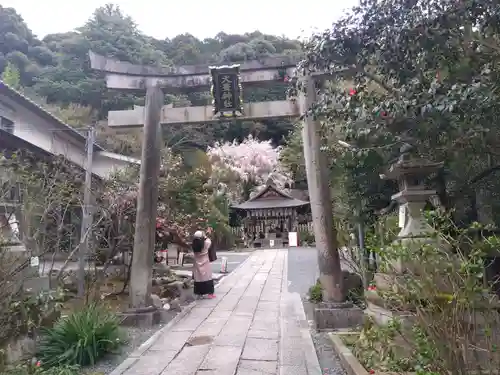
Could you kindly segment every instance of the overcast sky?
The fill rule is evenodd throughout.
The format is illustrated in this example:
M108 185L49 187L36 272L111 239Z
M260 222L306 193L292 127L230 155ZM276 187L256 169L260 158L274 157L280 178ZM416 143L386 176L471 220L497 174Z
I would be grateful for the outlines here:
M211 37L220 31L228 33L243 33L258 30L265 33L287 36L293 38L310 35L313 29L322 30L329 27L334 19L341 15L344 9L355 4L358 0L309 0L305 1L275 0L232 1L222 0L118 0L112 1L94 0L0 0L0 4L5 7L14 7L21 15L35 34L41 38L50 33L65 32L80 26L88 19L96 8L110 2L119 5L121 9L135 20L143 32L158 39L170 38L183 33L189 33L199 38Z

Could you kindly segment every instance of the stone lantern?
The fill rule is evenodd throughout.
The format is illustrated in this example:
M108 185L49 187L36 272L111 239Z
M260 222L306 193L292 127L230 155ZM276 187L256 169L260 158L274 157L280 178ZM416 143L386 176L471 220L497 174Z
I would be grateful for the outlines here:
M436 195L436 191L426 188L424 184L425 178L438 171L443 167L443 163L430 162L425 159L416 157L411 154L411 146L408 145L401 148L402 153L398 160L390 167L386 173L380 176L382 179L398 181L400 191L391 197L400 205L405 207L406 217L401 231L398 235L399 239L422 237L428 237L432 229L426 222L422 214L422 211L429 200Z
M434 163L415 155L410 145L406 145L401 148L401 154L397 161L391 165L385 173L379 176L383 179L398 181L400 191L391 198L404 207L406 216L402 228L395 242L403 243L410 249L414 246L418 247L435 240L432 236L433 229L426 221L422 211L429 200L436 195L436 191L425 187L425 178L442 168L443 163ZM384 273L380 271L374 274L376 289L381 291L396 288L398 276L410 270L418 274L419 265L399 259L391 260L390 274ZM367 305L366 313L373 317L378 324L385 324L395 316L386 308L385 303L375 289L366 293ZM405 316L404 312L398 316Z

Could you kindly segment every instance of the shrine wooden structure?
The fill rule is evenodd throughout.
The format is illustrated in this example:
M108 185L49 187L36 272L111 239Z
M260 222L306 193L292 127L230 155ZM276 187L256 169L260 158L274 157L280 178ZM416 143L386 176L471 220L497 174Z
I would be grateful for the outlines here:
M297 231L299 213L303 212L309 208L309 202L295 198L283 190L278 188L272 184L267 184L262 190L253 197L243 203L231 206L233 209L241 212L244 216L243 223L245 235L250 242L256 247L270 247L270 241L274 241L274 246L288 246L288 233Z

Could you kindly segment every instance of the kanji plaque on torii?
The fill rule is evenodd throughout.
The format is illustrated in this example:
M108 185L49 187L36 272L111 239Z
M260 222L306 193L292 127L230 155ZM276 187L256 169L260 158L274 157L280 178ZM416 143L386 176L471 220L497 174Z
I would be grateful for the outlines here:
M231 66L210 67L210 72L212 84L211 87L211 92L213 99L213 115L219 117L234 117L243 115L243 110L242 106L243 102L241 97L242 93L240 78L240 65L233 65Z

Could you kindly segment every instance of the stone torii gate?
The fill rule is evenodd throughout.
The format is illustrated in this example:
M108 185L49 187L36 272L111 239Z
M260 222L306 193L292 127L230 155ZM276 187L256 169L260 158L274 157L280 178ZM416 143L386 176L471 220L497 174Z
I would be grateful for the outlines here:
M131 307L139 309L149 306L152 266L152 254L158 193L158 178L160 158L161 127L175 124L212 123L222 120L214 117L212 105L177 108L163 106L163 92L209 91L212 79L208 66L185 66L169 68L159 68L135 65L130 63L113 60L90 52L91 68L105 73L108 89L146 91L146 105L129 110L108 112L108 123L111 128L131 128L144 127L137 219L130 287ZM309 114L305 119L303 134L304 151L313 222L322 284L333 286L324 290L324 301L341 302L343 298L341 269L334 226L327 166L325 156L321 152L320 124ZM300 78L305 80L307 95L301 94L297 99L251 103L242 103L242 116L236 117L241 120L256 120L286 118L297 118L311 108L316 100L318 84L333 77L323 74L316 74ZM297 61L290 58L270 58L257 61L249 61L239 65L241 86L265 87L283 82L283 73L293 78Z

